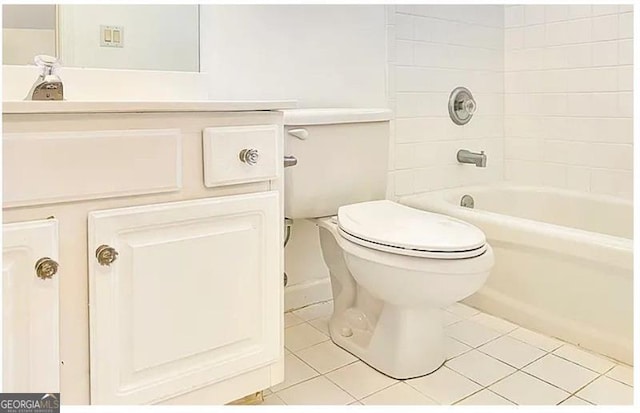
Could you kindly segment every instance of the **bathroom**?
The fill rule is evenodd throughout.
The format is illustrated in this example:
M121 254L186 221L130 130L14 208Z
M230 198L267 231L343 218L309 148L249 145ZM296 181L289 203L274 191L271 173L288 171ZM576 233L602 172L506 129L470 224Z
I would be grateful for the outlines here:
M3 174L2 391L8 393L53 392L63 405L510 405L633 405L634 305L633 260L633 3L597 4L512 4L152 5L3 5Z

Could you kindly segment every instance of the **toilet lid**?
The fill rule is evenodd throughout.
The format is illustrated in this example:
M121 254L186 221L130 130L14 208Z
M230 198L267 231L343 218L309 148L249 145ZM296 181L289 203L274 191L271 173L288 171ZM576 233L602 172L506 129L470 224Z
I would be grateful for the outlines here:
M341 235L353 242L375 249L406 255L437 258L467 258L481 255L486 249L486 239L484 233L478 228L468 223L448 216L416 209L386 200L381 200L354 204L340 207L338 211L338 224Z

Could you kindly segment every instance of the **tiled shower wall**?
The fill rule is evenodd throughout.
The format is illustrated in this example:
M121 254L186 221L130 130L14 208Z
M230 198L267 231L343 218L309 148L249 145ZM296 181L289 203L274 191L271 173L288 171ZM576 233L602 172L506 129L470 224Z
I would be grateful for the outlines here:
M397 116L392 124L392 138L388 192L390 198L432 190L470 184L503 180L503 107L504 7L500 5L465 6L432 5L386 6L388 45L388 101ZM464 126L455 125L449 118L447 105L450 92L459 85L471 89L479 107L472 121ZM488 156L488 166L484 168L457 164L456 151L463 148L476 151L485 150Z
M631 198L632 192L632 103L633 6L601 5L514 5L505 7L505 178L519 183L548 185L590 192L620 195Z

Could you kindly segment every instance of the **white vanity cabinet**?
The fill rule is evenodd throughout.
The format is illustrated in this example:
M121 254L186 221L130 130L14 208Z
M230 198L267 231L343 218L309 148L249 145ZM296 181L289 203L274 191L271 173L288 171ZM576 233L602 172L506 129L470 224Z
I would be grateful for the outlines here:
M58 222L53 219L8 224L3 226L3 277L1 286L3 323L2 340L3 357L2 364L2 392L59 392L59 327L58 306L59 302L58 247Z
M279 263L280 237L278 192L271 192L98 211L89 213L89 276L91 312L91 370L92 402L99 404L139 404L153 402L263 366L276 362L281 350L279 291L282 277ZM214 402L227 402L223 393Z
M221 103L157 103L87 104L91 110L83 113L81 105L64 102L29 105L22 102L3 106L3 170L4 286L5 338L10 327L12 339L4 341L3 358L15 357L15 367L32 366L34 361L46 368L46 388L25 387L28 373L14 379L4 375L5 383L21 381L15 391L57 391L52 377L58 377L62 404L176 404L207 405L228 403L280 383L284 377L283 308L283 185L282 114L272 109L291 107L289 103L259 102ZM58 275L43 281L34 276L34 260L45 255L59 263ZM35 223L56 232L56 237L44 232L34 235L38 248L21 246L32 238L16 234L23 225L29 232ZM19 294L49 294L33 303L13 300L11 288ZM35 332L24 323L43 323L47 314L48 324ZM19 314L29 305L29 321ZM46 243L59 238L58 246Z

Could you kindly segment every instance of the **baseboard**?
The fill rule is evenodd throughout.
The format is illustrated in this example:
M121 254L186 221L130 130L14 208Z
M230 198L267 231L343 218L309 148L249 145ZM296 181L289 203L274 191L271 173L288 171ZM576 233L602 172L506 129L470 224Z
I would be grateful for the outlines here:
M328 277L322 279L314 280L307 282L293 285L285 287L284 307L285 311L293 310L313 304L329 300L332 298L330 279Z

